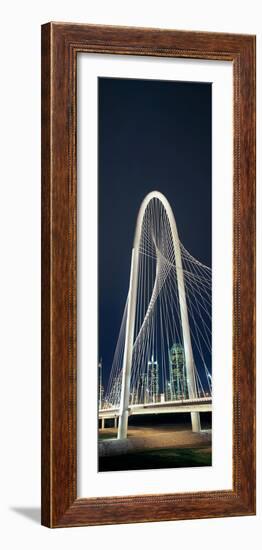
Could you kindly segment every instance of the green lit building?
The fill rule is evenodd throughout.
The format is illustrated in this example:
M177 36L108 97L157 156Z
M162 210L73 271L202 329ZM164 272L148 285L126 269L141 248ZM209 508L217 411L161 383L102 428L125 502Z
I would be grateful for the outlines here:
M169 352L169 382L167 382L166 390L167 394L166 398L170 400L171 399L184 399L188 398L188 392L186 374L185 356L184 349L182 345L178 343L174 343Z

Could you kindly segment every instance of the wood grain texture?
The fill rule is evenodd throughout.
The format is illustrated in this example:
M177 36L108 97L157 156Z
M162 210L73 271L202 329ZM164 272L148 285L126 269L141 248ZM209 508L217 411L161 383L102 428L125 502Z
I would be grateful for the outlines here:
M51 527L139 522L255 514L255 36L242 35L86 25L66 23L49 23L42 26L42 524ZM233 333L233 490L195 493L77 499L76 482L77 469L76 424L76 379L77 371L76 356L77 346L76 323L77 278L76 267L76 208L77 186L76 161L76 61L78 52L86 52L225 60L232 61L234 86L234 173Z

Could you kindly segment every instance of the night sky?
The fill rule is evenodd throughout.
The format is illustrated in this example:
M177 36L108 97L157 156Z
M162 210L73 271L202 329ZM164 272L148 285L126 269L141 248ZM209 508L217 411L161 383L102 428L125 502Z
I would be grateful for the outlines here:
M174 212L180 239L187 250L204 264L211 266L211 133L212 85L208 83L99 78L99 136L98 140L99 162L99 338L98 355L103 359L103 379L105 386L110 370L128 290L131 255L136 219L140 205L146 194L153 190L159 190L166 196Z

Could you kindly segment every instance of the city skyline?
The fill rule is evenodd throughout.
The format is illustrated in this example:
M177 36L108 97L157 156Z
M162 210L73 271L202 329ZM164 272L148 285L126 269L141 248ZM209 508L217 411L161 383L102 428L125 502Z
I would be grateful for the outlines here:
M188 399L188 390L186 381L184 379L182 389L178 381L178 375L177 370L180 368L183 373L182 377L185 376L185 366L184 347L179 343L174 343L168 352L169 358L176 347L177 352L175 361L170 358L169 369L169 376L165 382L161 381L161 370L157 356L152 355L147 362L147 370L140 378L140 389L136 395L131 394L130 399L130 404L134 404L150 402L152 403L156 402L181 399ZM99 408L112 405L118 400L120 400L122 381L122 370L119 374L119 376L115 381L114 388L112 392L113 399L111 404L104 400L105 392L105 387L103 383L102 372L102 366L103 362L101 357L98 366L99 372L98 381ZM211 390L207 388L203 392L203 396L211 396ZM183 356L183 363L180 362L181 353ZM148 398L145 396L148 390Z

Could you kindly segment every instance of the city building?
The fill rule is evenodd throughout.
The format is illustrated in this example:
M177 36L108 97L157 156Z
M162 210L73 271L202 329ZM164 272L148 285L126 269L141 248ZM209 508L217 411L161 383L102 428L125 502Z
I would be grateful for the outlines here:
M152 403L160 401L159 388L159 368L157 360L155 360L153 354L147 364L145 372L141 373L139 377L139 382L137 392L133 396L132 403Z
M154 403L159 401L159 370L158 361L154 360L154 356L152 355L151 359L148 363L147 369L148 377L148 392L149 402L153 402Z
M169 374L170 378L166 385L167 397L168 400L173 399L184 399L188 398L188 393L186 373L184 347L179 343L174 343L169 352Z
M148 379L148 373L146 369L146 372L141 373L139 377L139 382L138 384L137 391L133 398L133 402L136 404L141 403L148 403L149 401Z
M110 394L110 405L113 406L117 406L120 402L121 397L122 379L122 371L120 371L114 380Z

